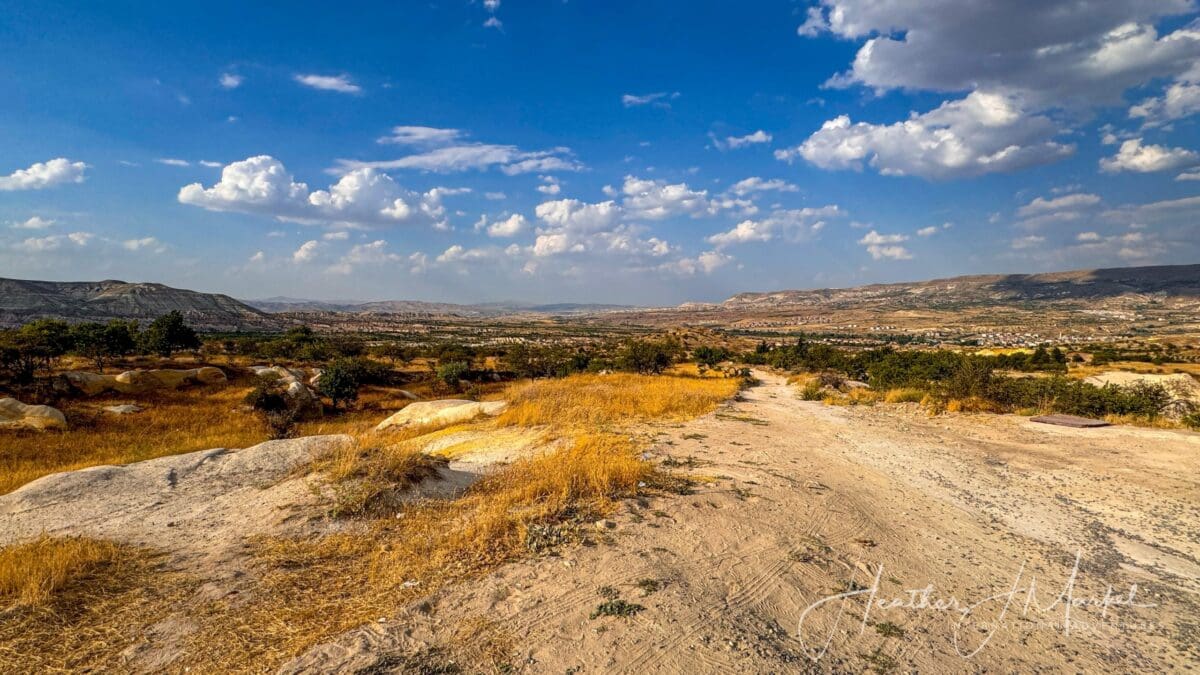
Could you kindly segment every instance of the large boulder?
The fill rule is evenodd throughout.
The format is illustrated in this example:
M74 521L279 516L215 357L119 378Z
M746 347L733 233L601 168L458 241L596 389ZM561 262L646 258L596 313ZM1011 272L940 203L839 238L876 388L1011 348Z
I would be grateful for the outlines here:
M315 499L309 481L296 475L298 469L316 458L352 445L352 439L344 434L269 441L244 449L211 449L153 459L119 466L98 466L44 476L0 497L0 546L47 534L66 536L86 536L209 554L218 547L240 547L245 535L274 532L290 523L288 507Z
M62 378L67 382L69 386L88 396L94 396L110 390L115 390L117 385L114 376L80 371L62 373Z
M497 415L508 405L503 401L481 402L457 399L444 399L442 400L414 402L384 420L376 427L376 431L383 431L411 426L447 425L468 421L482 415Z
M39 431L44 431L49 429L62 430L67 430L66 419L62 412L52 407L43 405L27 405L13 398L2 398L0 402L0 429L29 429Z

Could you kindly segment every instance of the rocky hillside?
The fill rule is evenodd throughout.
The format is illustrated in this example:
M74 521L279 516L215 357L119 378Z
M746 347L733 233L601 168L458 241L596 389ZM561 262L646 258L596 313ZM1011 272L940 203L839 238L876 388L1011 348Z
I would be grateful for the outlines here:
M281 321L226 295L202 293L153 283L130 283L113 280L94 282L61 282L0 279L0 327L11 327L39 318L59 318L71 321L104 321L115 318L124 319L152 320L172 310L179 310L189 324L201 330L271 329L280 327Z
M746 309L796 305L842 305L882 302L898 307L916 307L930 309L1042 301L1089 300L1127 296L1200 298L1200 265L1164 266L1098 269L1024 275L977 275L908 283L878 284L844 289L792 290L761 293L740 293L720 304L726 309Z

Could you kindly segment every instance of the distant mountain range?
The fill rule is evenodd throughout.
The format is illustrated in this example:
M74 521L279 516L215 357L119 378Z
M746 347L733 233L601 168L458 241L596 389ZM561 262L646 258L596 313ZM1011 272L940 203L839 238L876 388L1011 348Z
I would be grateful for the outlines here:
M940 311L939 316L952 317L961 308L1011 307L1027 312L1047 307L1077 313L1156 303L1193 315L1200 306L1200 264L1102 269L1025 275L978 275L915 282L867 285L853 288L740 293L721 303L690 303L672 308L644 308L603 304L549 304L491 303L467 305L413 301L329 302L282 297L242 301L227 296L178 289L155 283L30 281L0 278L0 326L14 326L41 317L100 321L116 318L150 320L172 310L179 310L190 324L204 330L275 330L324 315L346 317L353 326L356 317L388 316L392 319L443 317L480 318L528 315L559 316L601 316L615 321L664 325L698 320L718 326L741 318L801 313L813 316L830 316L833 311L862 310L869 312Z
M591 314L612 311L636 311L636 307L621 305L577 303L537 304L528 304L512 302L471 304L437 303L403 300L361 302L353 301L321 301L277 296L264 299L243 301L248 305L268 313L307 312L333 312L375 314L401 314L423 316L449 315L464 317L491 317L526 313L554 315Z
M71 321L106 321L112 319L152 320L172 310L179 310L189 324L202 330L272 330L284 324L278 319L226 295L204 293L170 287L155 283L131 283L115 280L92 282L61 282L21 280L0 278L0 326L14 326L39 318L59 318Z
M1129 295L1159 295L1169 297L1200 297L1200 265L1176 265L1082 270L1036 274L990 275L974 275L905 283L877 284L841 289L795 290L738 294L718 305L726 309L743 309L803 305L854 305L886 303L894 308L904 307L934 309L956 306L1110 298ZM715 305L692 304L697 308L711 308Z

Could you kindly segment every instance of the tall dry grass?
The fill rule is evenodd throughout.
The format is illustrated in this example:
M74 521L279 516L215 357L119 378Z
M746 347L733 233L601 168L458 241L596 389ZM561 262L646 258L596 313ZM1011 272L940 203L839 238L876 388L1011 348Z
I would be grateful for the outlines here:
M547 425L568 428L596 429L616 425L656 420L677 421L688 419L710 412L720 403L738 392L741 383L735 379L647 376L621 373L606 375L580 375L511 386L504 394L510 405L497 419L497 424L526 426Z
M547 547L576 538L586 525L611 511L619 499L635 495L652 470L626 436L585 433L564 449L519 461L483 479L458 499L414 502L403 506L401 518L391 513L363 524L365 530L305 539L270 539L259 541L257 552L263 573L261 586L249 603L239 602L236 606L218 602L206 607L202 631L190 640L186 664L236 670L277 663L316 643L385 615L406 602Z
M31 432L9 433L0 436L0 493L7 493L26 483L52 473L108 464L122 464L217 447L241 448L267 440L268 434L262 421L241 407L241 400L250 388L239 386L198 387L169 392L157 392L134 397L144 412L127 415L114 415L100 411L101 407L122 399L103 398L71 403L63 408L70 427L66 432Z
M114 543L100 540L77 538L53 538L44 535L36 540L0 549L0 606L7 608L15 606L44 606L63 590L88 581L104 568L122 562L129 552Z
M179 574L156 569L151 552L114 543L92 539L42 537L33 541L0 549L0 671L39 673L66 672L120 672L128 669L121 652L142 638L147 627L167 616L194 588L194 583Z

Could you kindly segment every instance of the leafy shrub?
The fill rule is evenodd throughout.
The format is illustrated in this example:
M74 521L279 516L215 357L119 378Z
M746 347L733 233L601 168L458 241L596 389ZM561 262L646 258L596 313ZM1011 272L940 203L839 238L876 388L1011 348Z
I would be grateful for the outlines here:
M173 310L154 320L139 337L139 348L146 353L153 353L167 358L176 351L197 349L202 345L196 332L184 322L182 314L177 310Z
M616 362L619 369L643 374L658 374L677 361L682 355L682 346L677 340L667 339L665 340L630 340L620 347Z
M470 371L470 367L467 362L459 361L453 361L441 364L437 367L436 374L437 378L444 384L456 390L460 388L462 380L466 378Z
M271 439L289 438L292 434L299 413L292 399L286 395L282 382L277 378L260 378L259 382L244 398L244 402L257 412L268 426Z
M361 365L357 359L339 359L329 364L323 371L317 385L318 392L329 399L335 408L347 403L357 400L361 383Z

